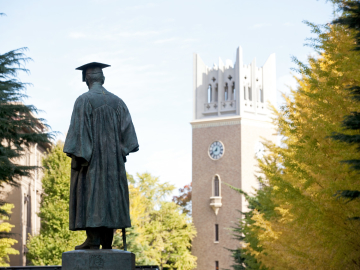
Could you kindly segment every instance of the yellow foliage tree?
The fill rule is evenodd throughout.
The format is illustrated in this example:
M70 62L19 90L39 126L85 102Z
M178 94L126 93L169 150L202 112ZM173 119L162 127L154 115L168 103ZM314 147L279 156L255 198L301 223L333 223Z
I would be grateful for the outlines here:
M136 255L136 265L159 265L162 270L164 266L170 269L189 270L196 267L196 257L191 254L191 244L192 240L197 233L190 217L183 213L181 208L175 202L166 202L165 200L171 193L175 187L167 182L161 183L158 177L155 177L148 173L138 174L135 180L131 175L126 175L129 181L130 205L130 212L132 227L126 229L127 233L128 250L132 252ZM122 239L121 230L118 230L114 237L114 242L113 246L122 249Z
M152 210L150 222L145 225L145 238L152 248L146 251L147 256L154 260L161 270L165 268L171 270L175 269L180 270L190 270L195 268L197 258L190 253L191 245L193 239L196 235L196 231L194 226L191 221L191 218L186 215L186 213L182 213L182 208L173 202L162 202L159 210L153 212Z
M127 238L128 250L132 252L136 255L136 265L152 265L157 263L146 255L146 251L149 250L149 246L146 241L144 234L145 234L145 225L149 220L149 214L147 210L149 206L148 200L141 191L140 186L135 186L135 181L132 176L127 174L127 177L130 183L129 185L130 203L130 214L132 227L127 229ZM123 249L122 240L122 234L121 230L117 230L115 236L113 245L118 248Z
M11 247L19 241L16 240L11 238L3 237L5 238L0 238L0 266L10 266L8 262L9 262L9 255L16 255L20 252ZM10 233L12 228L16 226L12 225L8 222L5 221L9 219L8 215L0 214L0 220L3 220L0 224L0 233L6 233L6 234ZM15 206L12 204L5 204L0 207L1 210L7 212L5 213L11 214L11 209Z
M279 111L273 108L276 115L274 122L282 139L280 147L268 141L265 143L269 154L264 159L259 161L260 170L265 176L268 187L267 197L275 207L266 209L266 201L258 200L263 209L273 213L266 218L263 211L253 211L251 230L256 233L261 251L255 251L247 245L245 250L255 256L263 266L272 269L360 269L360 222L350 218L357 215L360 205L359 201L348 204L334 195L340 190L358 190L360 185L360 176L341 161L360 157L356 147L350 147L341 142L332 140L331 135L335 132L343 132L341 124L343 117L353 111L359 111L358 105L350 97L350 92L344 89L360 83L360 53L353 50L355 46L355 32L339 25L318 26L308 23L318 37L310 41L319 54L308 58L308 66L294 59L299 66L300 77L296 78L298 83L297 89L293 89L290 96L284 95L285 103ZM357 131L345 131L355 135Z

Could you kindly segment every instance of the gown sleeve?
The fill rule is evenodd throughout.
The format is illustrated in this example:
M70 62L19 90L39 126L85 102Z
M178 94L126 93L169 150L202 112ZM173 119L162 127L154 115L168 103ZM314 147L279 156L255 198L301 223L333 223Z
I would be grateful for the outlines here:
M76 100L72 114L70 126L67 134L65 142L63 151L70 157L74 156L85 159L88 163L90 160L92 155L93 147L92 142L93 140L91 124L91 115L92 109L90 104L86 97L81 96Z
M132 122L131 116L127 107L124 102L120 101L120 103L117 109L117 114L120 121L121 144L122 154L124 158L124 161L126 161L126 156L130 154L129 153L138 151L139 150L139 146L134 126Z

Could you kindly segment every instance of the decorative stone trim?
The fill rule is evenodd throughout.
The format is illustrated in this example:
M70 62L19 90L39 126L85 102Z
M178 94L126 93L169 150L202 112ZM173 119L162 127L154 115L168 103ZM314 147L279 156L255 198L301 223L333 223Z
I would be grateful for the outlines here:
M222 206L222 201L221 203L222 197L218 196L212 196L214 197L210 197L210 206L214 211L216 216L218 214L219 210Z
M209 119L199 120L201 121L197 120L189 123L191 124L193 129L199 128L216 127L221 126L242 125L262 127L274 128L274 126L272 122L264 120L253 119L249 118L241 117L235 117L233 118L223 118L213 119L207 120Z
M241 120L235 120L231 121L223 121L215 122L203 123L199 123L197 124L193 123L192 126L193 129L198 128L215 127L220 126L235 125L239 125L241 124Z

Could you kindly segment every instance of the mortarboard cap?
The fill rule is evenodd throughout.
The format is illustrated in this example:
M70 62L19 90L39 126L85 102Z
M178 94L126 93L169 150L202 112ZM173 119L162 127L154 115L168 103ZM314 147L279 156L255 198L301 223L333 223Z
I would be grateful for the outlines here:
M96 62L93 62L86 64L75 69L78 70L82 70L82 78L84 82L85 80L86 74L86 70L89 68L93 68L98 67L102 69L108 67L110 67L110 65L105 64Z

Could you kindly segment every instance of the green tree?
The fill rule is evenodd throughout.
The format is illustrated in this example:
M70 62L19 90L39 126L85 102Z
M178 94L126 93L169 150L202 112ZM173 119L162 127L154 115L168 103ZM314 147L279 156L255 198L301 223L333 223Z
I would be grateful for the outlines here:
M161 186L158 178L154 177L147 173L142 174L138 174L136 179L131 175L127 174L127 178L129 182L130 206L130 215L132 227L126 229L127 246L127 250L135 254L136 261L136 265L155 265L156 261L153 260L146 255L145 251L150 248L144 237L144 224L149 221L149 213L158 202L153 202L151 195L158 194L154 197L155 201L171 192L172 186L168 191L167 185ZM114 236L113 248L123 249L122 230L117 230Z
M137 174L137 179L134 185L139 188L141 195L146 199L146 203L149 211L151 211L156 208L160 206L163 201L172 193L175 187L167 182L161 183L158 177L154 177L149 173L145 173L141 174Z
M10 266L9 263L9 255L16 255L20 252L16 250L11 246L18 242L17 240L6 237L2 237L0 240L0 266ZM0 220L2 221L0 224L0 233L10 234L11 230L14 226L7 222L8 219L9 221L9 216L11 213L11 209L15 206L12 204L5 204L1 206L0 205L1 210L7 214L0 214Z
M153 259L147 255L147 251L152 248L146 238L145 226L150 220L150 216L153 211L160 208L161 203L171 194L175 187L167 182L161 183L158 177L154 177L149 173L144 173L142 174L137 174L135 178L131 175L127 174L127 178L130 183L129 187L130 199L130 215L132 226L132 228L126 228L128 250L132 252L136 255L136 265L154 265L158 263ZM123 249L122 236L121 230L117 230L114 236L114 241L113 246L120 249Z
M36 167L32 166L19 165L16 162L23 154L30 144L40 143L49 146L53 137L53 133L45 131L50 127L45 124L45 119L34 117L38 112L37 108L32 105L26 105L22 102L28 97L23 93L29 84L21 82L17 79L18 73L21 71L28 73L30 71L23 66L32 59L25 56L24 52L27 48L20 48L0 55L0 148L0 185L5 183L16 186L18 180L22 177L28 177Z
M356 38L356 45L354 49L356 51L360 51L360 1L356 1L354 2L346 2L341 4L341 10L343 11L342 16L335 20L333 23L343 25L351 30L355 32ZM335 133L332 137L333 139L344 142L351 145L357 145L357 150L360 151L360 111L352 111L349 115L345 116L343 122L342 120L342 125L345 130L349 130L356 131L356 134ZM337 196L347 199L351 201L355 199L360 199L360 190L340 190L337 192ZM356 102L360 102L360 85L355 85L344 90L350 91L352 99ZM342 161L345 163L350 164L351 168L360 172L360 158ZM353 219L360 219L358 215L357 217L353 217Z
M162 184L157 176L155 177L148 173L141 173L135 178L128 174L130 197L130 214L133 227L127 229L128 250L132 252L136 255L136 265L160 265L164 267L174 268L187 270L195 267L196 258L191 255L191 242L196 233L190 217L182 213L182 208L173 202L167 202L166 199L176 187L166 182ZM115 233L113 246L123 249L121 230L119 230Z
M127 228L126 231L127 246L127 250L135 254L136 265L156 265L156 261L147 256L146 251L150 249L149 245L146 242L142 241L143 239L138 231L138 226L133 225L131 228ZM119 249L123 250L123 243L122 234L120 230L118 230L114 235L113 247Z
M170 269L187 270L194 269L196 266L196 257L191 254L191 243L196 234L196 230L189 217L185 214L179 206L173 202L162 202L159 210L155 210L150 215L150 222L145 225L145 238L151 248L146 251L147 256L154 260L161 270L165 267Z
M41 227L40 234L35 236L30 236L27 245L28 250L27 257L33 265L61 265L62 252L73 250L75 246L84 241L86 237L84 231L78 231L74 232L69 230L69 198L70 182L71 160L63 151L63 143L59 141L50 151L47 156L43 159L43 165L45 172L42 182L44 191L42 197L39 215L41 219Z
M235 250L229 249L234 260L232 267L235 270L241 270L245 269L252 270L267 270L268 268L262 265L260 261L255 258L254 253L247 252L243 247L249 247L256 253L262 252L262 247L260 246L257 232L254 225L255 221L252 219L254 215L254 210L257 210L266 214L269 219L274 209L274 205L268 200L270 188L264 184L262 189L256 191L255 196L250 196L245 192L238 188L232 186L226 183L223 183L240 194L245 197L245 199L248 203L249 212L240 212L244 216L238 220L235 227L232 228L234 239L238 240L240 245ZM256 229L261 229L258 226Z

